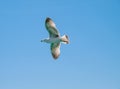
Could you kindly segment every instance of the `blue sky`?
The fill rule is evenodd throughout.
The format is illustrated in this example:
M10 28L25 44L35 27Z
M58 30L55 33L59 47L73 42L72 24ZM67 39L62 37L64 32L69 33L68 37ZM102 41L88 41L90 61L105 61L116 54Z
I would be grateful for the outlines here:
M0 3L0 89L120 89L120 0L50 0L1 0ZM67 34L70 40L70 44L66 45L62 44L61 49L61 54L58 60L54 61L51 55L49 48L49 44L41 43L40 40L48 37L48 33L45 28L45 24L44 24L46 17L50 17L56 23L57 27L62 35Z

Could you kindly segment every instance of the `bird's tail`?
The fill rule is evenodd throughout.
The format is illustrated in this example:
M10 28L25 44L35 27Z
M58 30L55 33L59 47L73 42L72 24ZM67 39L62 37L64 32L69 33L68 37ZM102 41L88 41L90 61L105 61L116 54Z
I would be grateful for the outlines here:
M63 35L61 38L62 42L66 44L70 43L69 42L69 39L67 35Z

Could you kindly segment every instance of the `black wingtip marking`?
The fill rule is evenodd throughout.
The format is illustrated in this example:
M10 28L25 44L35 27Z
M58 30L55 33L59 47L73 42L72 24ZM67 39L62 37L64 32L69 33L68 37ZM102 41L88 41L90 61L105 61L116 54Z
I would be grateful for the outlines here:
M52 18L47 17L45 22L49 22L51 19Z

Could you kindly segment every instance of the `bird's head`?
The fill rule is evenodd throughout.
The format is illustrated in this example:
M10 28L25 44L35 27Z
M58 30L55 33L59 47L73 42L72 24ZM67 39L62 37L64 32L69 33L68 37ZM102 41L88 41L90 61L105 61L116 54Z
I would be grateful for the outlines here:
M41 39L41 42L45 42L46 40L47 39L43 39L42 41Z
M48 42L48 39L44 39L42 40L40 41L42 42Z

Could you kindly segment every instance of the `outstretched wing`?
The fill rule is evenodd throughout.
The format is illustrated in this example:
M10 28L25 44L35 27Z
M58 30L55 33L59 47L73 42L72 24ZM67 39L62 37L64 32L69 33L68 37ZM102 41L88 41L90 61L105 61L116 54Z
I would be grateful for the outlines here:
M53 23L52 19L48 18L46 18L45 25L47 30L48 30L50 37L51 38L59 37L60 36L58 31L56 27L54 21Z
M60 43L52 43L51 46L51 52L54 59L57 59L59 57L60 53Z

